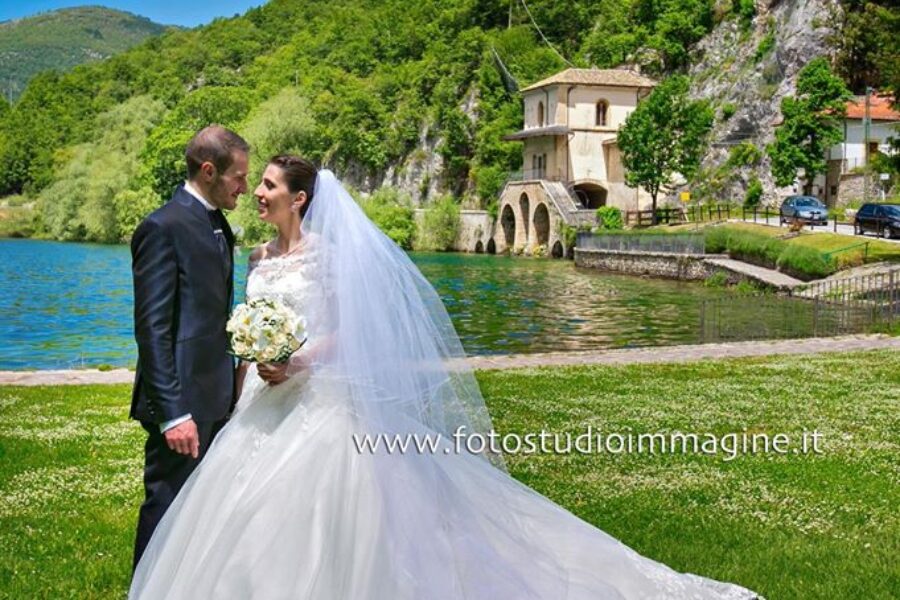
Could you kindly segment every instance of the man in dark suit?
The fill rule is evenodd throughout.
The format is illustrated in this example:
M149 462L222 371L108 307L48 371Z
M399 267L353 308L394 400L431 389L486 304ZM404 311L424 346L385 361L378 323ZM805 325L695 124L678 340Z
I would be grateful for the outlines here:
M170 201L147 217L136 229L132 241L135 318L135 335L139 353L130 416L140 421L147 433L144 476L145 500L140 509L135 547L135 567L161 518L203 456L234 405L234 360L229 354L225 327L233 302L233 234L220 209L235 209L238 196L247 191L248 145L236 133L215 124L198 132L186 147L187 182L177 188Z

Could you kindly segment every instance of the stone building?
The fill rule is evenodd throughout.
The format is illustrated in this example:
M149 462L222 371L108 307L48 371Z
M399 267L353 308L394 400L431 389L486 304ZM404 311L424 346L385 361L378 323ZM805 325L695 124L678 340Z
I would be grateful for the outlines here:
M621 69L572 69L563 71L523 89L524 117L523 129L504 138L523 142L523 171L504 185L499 202L499 218L491 238L483 241L486 250L489 244L498 252L510 250L527 254L543 251L555 256L564 255L563 225L575 226L595 223L595 210L602 206L614 206L624 211L642 209L650 205L650 196L645 191L627 186L617 141L617 132L641 99L651 92L655 82L632 71Z

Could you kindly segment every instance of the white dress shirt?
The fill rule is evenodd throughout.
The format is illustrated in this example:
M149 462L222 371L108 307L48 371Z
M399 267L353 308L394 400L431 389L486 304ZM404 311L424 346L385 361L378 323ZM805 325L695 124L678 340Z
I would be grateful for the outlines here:
M189 181L186 181L184 185L184 190L201 203L208 212L216 210L190 183ZM160 428L161 433L164 433L168 430L180 424L192 419L192 415L189 413L171 420L161 423Z

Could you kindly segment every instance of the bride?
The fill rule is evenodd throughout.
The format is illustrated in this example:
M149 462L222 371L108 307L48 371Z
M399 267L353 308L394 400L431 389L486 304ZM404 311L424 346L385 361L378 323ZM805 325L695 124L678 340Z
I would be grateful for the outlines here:
M330 171L318 171L304 159L281 155L271 160L256 191L260 217L278 227L278 239L255 250L250 259L246 296L277 298L307 319L309 340L285 365L242 365L242 389L235 413L163 518L136 570L128 597L135 599L209 599L486 600L662 598L753 598L757 595L741 587L675 571L636 552L508 476L500 454L456 452L453 433L487 436L492 423L459 341L439 297L406 255L371 223ZM443 436L436 451L391 453L382 448L360 451L359 439L381 435Z

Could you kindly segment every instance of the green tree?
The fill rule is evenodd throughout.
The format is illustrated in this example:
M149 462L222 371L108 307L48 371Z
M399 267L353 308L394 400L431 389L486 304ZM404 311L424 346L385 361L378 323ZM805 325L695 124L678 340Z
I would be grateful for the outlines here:
M657 206L657 198L661 189L671 183L676 172L689 179L696 173L706 148L706 141L714 119L714 112L707 101L693 101L688 98L689 80L683 76L673 76L662 83L644 100L640 102L619 133L618 142L626 172L626 181L630 186L643 186L651 196L653 211Z
M50 235L58 239L113 242L128 238L140 219L159 204L159 196L149 200L146 190L127 195L130 185L137 181L136 176L140 169L138 158L149 130L160 120L164 108L162 103L147 96L138 96L100 115L97 119L103 128L103 133L97 140L75 146L56 156L63 166L53 173L52 183L43 190L38 199L43 226Z
M186 96L151 133L142 154L144 184L163 197L168 197L177 185L186 178L186 169L184 155L185 147L195 133L204 127L214 123L233 128L246 116L252 105L252 98L249 90L238 88L203 87Z
M415 232L414 212L410 198L406 195L393 188L380 188L368 198L359 202L368 217L389 237L400 246L407 250L412 249L413 240Z
M460 226L460 209L458 204L452 196L447 195L437 199L434 203L427 208L417 233L414 245L416 250L437 251L445 251L451 249L457 237Z
M827 149L842 139L841 123L846 111L846 101L852 96L841 79L832 73L826 58L817 58L804 67L798 75L796 95L783 98L781 105L783 122L775 132L775 141L766 148L772 162L772 172L778 185L783 186L791 185L798 176L798 171L803 170L804 193L810 193L813 180L817 174L824 173L827 165L825 156Z
M253 109L244 123L238 127L238 131L251 145L249 175L248 179L251 193L261 179L262 173L270 158L277 154L296 154L306 157L314 143L315 123L308 100L294 87L286 87ZM274 228L257 217L256 202L251 197L241 199L235 212L235 219L242 232L241 238L242 244L256 244L274 237Z

